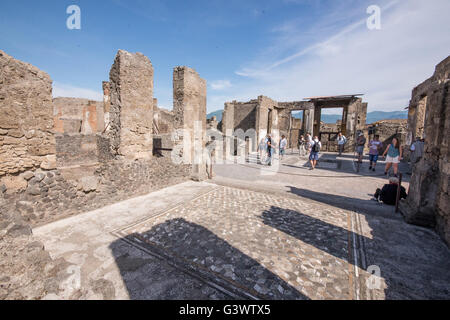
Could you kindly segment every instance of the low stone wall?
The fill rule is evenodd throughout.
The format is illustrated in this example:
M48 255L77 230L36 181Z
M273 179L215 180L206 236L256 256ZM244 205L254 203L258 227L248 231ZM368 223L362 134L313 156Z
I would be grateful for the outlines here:
M87 164L94 164L103 161L113 159L109 149L109 139L99 134L82 135L80 134L70 135L64 134L66 135L56 135L56 149L57 167L66 167Z
M62 168L47 171L41 170L25 172L20 178L26 181L21 192L10 192L4 185L0 186L0 196L3 200L2 211L13 213L17 211L25 221L34 226L51 222L69 216L95 209L136 196L142 195L168 186L180 183L189 179L191 167L186 165L175 165L165 158L155 158L151 160L144 160L129 162L122 160L113 160L102 163L94 167L83 167L66 169Z
M3 209L5 205L5 201L0 196L0 296L0 300L33 300L46 298L51 295L62 299L76 298L73 292L67 291L63 283L70 275L69 269L72 265L63 259L53 260L45 249L43 244L35 239L32 234L31 227L20 216L17 211L9 212Z

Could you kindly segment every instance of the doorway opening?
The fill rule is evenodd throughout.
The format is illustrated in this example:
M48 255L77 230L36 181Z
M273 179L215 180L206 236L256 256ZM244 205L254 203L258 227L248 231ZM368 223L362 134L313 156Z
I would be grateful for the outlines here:
M322 150L330 152L338 152L338 147L336 141L339 132L342 132L345 136L346 122L345 108L322 108L320 116L320 123L319 138L322 144Z

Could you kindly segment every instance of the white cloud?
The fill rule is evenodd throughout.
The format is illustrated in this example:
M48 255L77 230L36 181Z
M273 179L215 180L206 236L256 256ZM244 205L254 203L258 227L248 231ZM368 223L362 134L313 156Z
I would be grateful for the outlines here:
M232 85L230 81L228 80L216 80L211 82L211 88L214 90L224 90L232 87Z
M89 99L97 101L103 101L103 93L93 90L60 83L54 81L53 86L53 98L60 97L65 97L82 98Z
M305 45L301 36L280 46L281 41L275 41L279 52L291 52L283 57L275 54L272 59L266 55L258 56L244 68L235 73L244 77L236 83L233 94L237 99L243 96L250 99L263 94L280 101L300 100L309 96L342 94L365 93L364 100L369 103L369 111L378 110L387 111L400 110L408 105L412 89L433 74L434 66L450 54L450 25L447 21L450 10L450 0L434 0L432 5L425 1L417 0L385 2L381 16L382 30L368 30L366 26L367 12L362 7L360 18L344 27L330 32L329 28L320 29L315 35L316 40ZM285 39L284 29L289 36L294 33L295 24L286 23L277 29L280 39ZM314 29L304 31L299 27L298 34L314 34Z

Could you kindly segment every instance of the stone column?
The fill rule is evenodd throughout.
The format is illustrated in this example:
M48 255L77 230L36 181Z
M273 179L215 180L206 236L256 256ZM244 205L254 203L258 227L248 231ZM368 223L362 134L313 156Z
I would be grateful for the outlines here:
M223 116L222 122L223 144L223 160L225 161L231 159L232 153L234 149L234 140L233 136L234 132L234 111L235 107L234 103L225 103L224 111Z
M153 68L149 59L140 53L133 54L119 49L110 72L111 106L110 109L110 127L108 132L111 142L111 146L113 153L131 160L140 159L152 159L153 141L152 133L153 119Z
M315 106L314 109L314 119L313 128L312 137L317 136L319 136L320 132L321 113L321 108L317 106Z
M310 133L312 136L314 129L314 109L307 109L309 110L304 110L304 127L303 127L305 134Z
M183 129L183 157L184 163L192 164L192 171L191 178L196 181L202 181L207 179L205 146L206 142L206 105L207 89L206 80L202 79L195 70L187 67L175 67L173 74L173 95L176 129Z

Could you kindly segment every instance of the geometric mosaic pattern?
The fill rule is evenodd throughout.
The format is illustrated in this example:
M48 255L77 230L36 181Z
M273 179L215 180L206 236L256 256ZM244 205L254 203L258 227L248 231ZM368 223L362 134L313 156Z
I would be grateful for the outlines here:
M364 237L359 230L356 214L350 211L315 202L226 187L219 187L186 203L182 203L164 212L151 213L147 218L113 232L116 236L150 254L165 260L172 265L218 289L231 298L242 299L347 299L368 298L364 285L367 275L361 268L364 262L363 241Z

